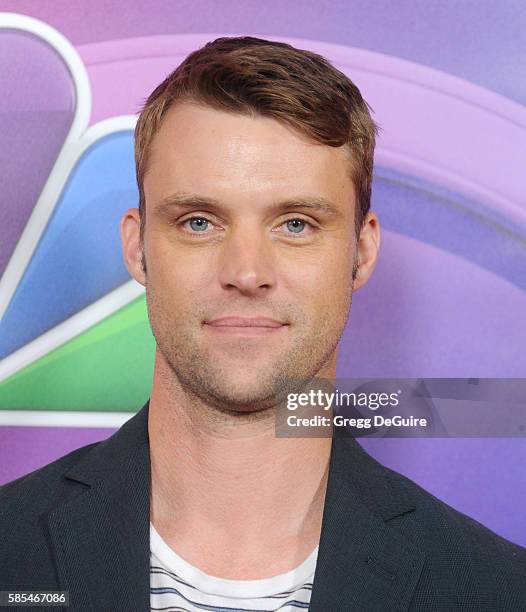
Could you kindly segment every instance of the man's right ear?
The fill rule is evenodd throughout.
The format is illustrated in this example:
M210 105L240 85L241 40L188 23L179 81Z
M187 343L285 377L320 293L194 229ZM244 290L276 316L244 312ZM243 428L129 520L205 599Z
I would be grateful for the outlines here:
M138 282L144 286L146 282L145 271L143 268L143 246L140 239L140 218L138 208L130 208L124 214L120 222L120 232L124 262L131 276Z

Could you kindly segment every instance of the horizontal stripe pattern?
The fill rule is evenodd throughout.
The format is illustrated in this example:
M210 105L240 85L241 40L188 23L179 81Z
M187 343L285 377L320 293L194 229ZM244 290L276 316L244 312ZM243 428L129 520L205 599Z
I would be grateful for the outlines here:
M308 609L310 600L318 550L317 546L305 561L293 570L270 578L258 580L233 580L219 578L206 574L183 559L163 540L151 523L150 526L150 602L152 611L180 612L289 612Z

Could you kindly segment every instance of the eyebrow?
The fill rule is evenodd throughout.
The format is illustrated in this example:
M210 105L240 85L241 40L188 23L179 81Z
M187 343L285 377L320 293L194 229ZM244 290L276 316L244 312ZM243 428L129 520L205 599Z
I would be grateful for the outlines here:
M223 209L225 206L222 202L216 199L183 192L177 192L162 199L155 209L161 216L169 215L171 210L175 208L187 210L196 210L204 208L209 208L219 210ZM304 208L318 211L330 215L339 215L340 211L336 205L326 198L319 196L311 196L301 197L290 198L271 204L268 208L273 211L277 211L293 208Z

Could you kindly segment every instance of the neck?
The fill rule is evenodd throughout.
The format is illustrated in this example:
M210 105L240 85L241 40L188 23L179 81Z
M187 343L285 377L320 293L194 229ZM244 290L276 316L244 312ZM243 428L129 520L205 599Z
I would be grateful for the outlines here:
M151 497L151 520L161 535L181 556L205 571L226 577L258 578L264 569L274 568L274 574L287 571L305 559L319 541L332 438L276 438L274 414L271 410L248 420L188 401L183 391L159 371L162 367L157 359L149 410L149 427L152 484ZM239 561L239 565L223 563L226 550ZM271 556L260 566L255 559L262 559L261 550L273 551Z

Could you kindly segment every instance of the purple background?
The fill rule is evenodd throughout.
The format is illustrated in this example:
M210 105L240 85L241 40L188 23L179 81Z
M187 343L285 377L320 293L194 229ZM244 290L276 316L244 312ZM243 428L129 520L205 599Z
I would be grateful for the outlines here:
M28 2L0 2L0 10L13 11L42 19L62 32L75 46L139 37L178 33L252 34L264 37L283 36L335 43L383 53L438 69L484 87L525 106L526 102L526 4L519 1L452 2L400 1L268 2L215 2L211 1L169 2ZM520 314L518 301L512 301L514 287L503 285L499 277L476 277L477 270L462 259L448 257L394 234L382 256L397 256L398 277L388 264L379 265L378 272L368 289L368 301L356 300L340 354L339 375L374 376L411 376L407 363L422 363L421 376L525 376L520 358L523 354L523 327L516 329L517 342L507 347L497 341L498 329L488 328L487 334L478 334L470 314L478 304L478 316L490 319L508 291L511 307L517 310L508 320L511 331ZM526 504L525 439L437 440L404 440L368 440L362 444L385 464L411 477L434 494L508 538L525 545L524 520ZM112 430L90 429L4 427L0 429L0 482L8 481L82 445L106 437ZM383 357L389 353L380 344L366 362L360 360L367 337L364 329L375 327L378 338L391 338L398 332L401 338L411 334L410 354L400 354L397 362ZM438 363L429 358L429 327L433 325L452 347L459 329L471 339L469 346L461 343ZM417 266L432 280L432 289L422 289L420 275L404 276L402 271ZM486 291L478 298L467 289L463 300L455 299L466 285L475 289L479 281ZM104 92L94 88L94 113L97 120L97 104L103 105ZM133 110L114 109L114 114ZM407 281L400 292L400 279ZM418 316L411 317L411 307Z
M268 0L264 3L257 0L176 0L172 1L138 0L128 3L112 0L1 0L0 10L17 12L39 18L61 31L75 46L111 40L174 33L240 33L265 36L283 36L304 38L363 48L406 59L442 70L488 88L522 104L526 104L526 4L521 0L465 0L458 2L451 0L333 0L329 2L317 0Z

